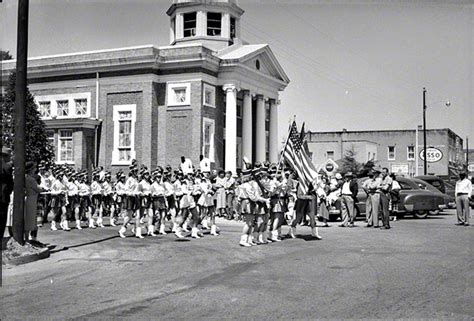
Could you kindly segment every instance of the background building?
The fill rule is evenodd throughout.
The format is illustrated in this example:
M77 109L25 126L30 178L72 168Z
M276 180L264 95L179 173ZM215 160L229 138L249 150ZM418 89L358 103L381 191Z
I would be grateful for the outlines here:
M422 131L418 131L418 148L416 148L416 130L385 130L363 131L351 131L344 130L332 132L307 132L308 145L313 161L316 166L324 162L328 159L338 160L342 158L347 150L354 150L357 162L362 163L372 160L382 167L386 167L392 172L412 176L416 175L416 163L418 154L418 174L423 175L423 162L422 157L424 144ZM463 152L463 140L450 129L429 129L427 133L427 147L428 173L448 178L457 176L460 166L464 165Z
M234 0L198 1L175 0L167 11L170 21L170 45L165 47L144 46L75 53L32 58L28 60L28 76L29 88L38 103L39 109L49 131L50 141L55 145L57 162L70 164L78 168L89 168L100 165L117 170L130 165L132 158L149 167L168 164L177 165L181 156L189 157L197 165L200 153L209 158L216 167L234 171L241 166L242 156L261 161L265 160L276 161L278 156L278 118L279 92L285 89L290 81L267 44L247 44L240 39L240 18L244 12ZM4 84L15 65L15 60L1 62L2 78Z

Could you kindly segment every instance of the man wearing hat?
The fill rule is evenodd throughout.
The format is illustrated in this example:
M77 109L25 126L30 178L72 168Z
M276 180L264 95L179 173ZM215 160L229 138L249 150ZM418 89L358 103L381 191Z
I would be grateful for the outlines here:
M2 157L2 167L0 177L1 194L0 195L0 229L1 237L3 238L7 220L8 207L10 202L11 192L12 194L14 184L13 179L13 167L10 161L11 150L4 146L2 146L1 159Z
M354 178L353 172L347 172L344 177L344 182L341 189L341 202L342 222L341 227L353 227L356 213L355 212L355 204L357 197L358 190L358 186L357 182Z
M380 195L381 194L377 193L377 188L381 181L378 174L374 171L369 171L368 176L369 177L363 184L363 188L367 195L366 204L366 215L367 227L378 227L379 223L378 220L380 200Z
M390 229L390 225L389 220L390 222L389 201L389 194L393 181L391 177L389 176L389 172L388 168L383 167L381 174L381 180L378 186L377 191L380 196L380 206L382 210L382 221L383 225L380 229Z

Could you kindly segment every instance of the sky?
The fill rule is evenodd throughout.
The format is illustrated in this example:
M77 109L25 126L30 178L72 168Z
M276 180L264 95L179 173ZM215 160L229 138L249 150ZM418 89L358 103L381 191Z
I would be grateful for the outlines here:
M413 129L422 124L422 87L427 89L427 128L450 128L463 138L469 136L474 147L474 1L341 0L337 1L307 0L241 0L237 2L245 11L241 23L242 38L249 43L268 43L292 82L280 95L279 120L279 136L284 137L294 116L300 125L304 120L306 129L314 131L402 129ZM165 12L172 0L30 0L29 57L150 44L158 46L169 44L169 19ZM15 55L17 0L4 0L0 5L0 47ZM450 101L450 107L445 106L446 99Z

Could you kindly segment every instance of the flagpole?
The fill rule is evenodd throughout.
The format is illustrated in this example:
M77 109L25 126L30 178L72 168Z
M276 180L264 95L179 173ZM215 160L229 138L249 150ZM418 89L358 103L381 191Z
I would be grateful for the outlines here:
M288 131L287 139L285 143L284 147L281 151L285 152L283 151L285 150L287 146L289 141L291 129L292 123L290 120L289 130ZM277 169L277 173L278 175L281 171L280 168L283 158L283 154L284 153L280 152L279 162L278 163ZM293 117L293 122L295 122L296 116L295 114Z

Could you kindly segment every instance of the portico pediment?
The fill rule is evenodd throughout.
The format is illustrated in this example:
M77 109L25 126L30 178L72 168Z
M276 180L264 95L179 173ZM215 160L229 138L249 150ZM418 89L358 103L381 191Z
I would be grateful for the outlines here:
M252 71L257 74L262 74L270 77L279 82L285 86L289 84L289 79L268 45L264 44L258 45L236 45L228 47L218 53L217 55L222 61L221 66L224 67L228 66L243 67L248 71Z

